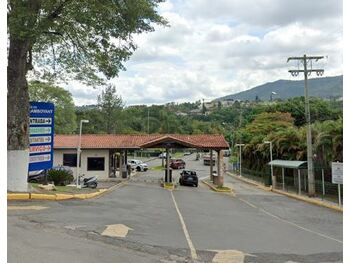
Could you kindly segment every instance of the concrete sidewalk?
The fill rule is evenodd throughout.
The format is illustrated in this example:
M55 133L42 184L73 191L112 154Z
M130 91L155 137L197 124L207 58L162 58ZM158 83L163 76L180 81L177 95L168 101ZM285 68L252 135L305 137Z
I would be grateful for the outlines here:
M234 178L242 181L255 186L265 191L271 191L275 193L281 194L295 199L307 202L313 204L325 207L341 212L343 212L343 207L340 207L332 202L327 201L316 197L312 198L309 197L305 195L300 195L276 189L272 189L272 187L267 187L253 180L240 176L234 174L230 172L226 172L226 174ZM224 184L234 190L234 184L228 182Z

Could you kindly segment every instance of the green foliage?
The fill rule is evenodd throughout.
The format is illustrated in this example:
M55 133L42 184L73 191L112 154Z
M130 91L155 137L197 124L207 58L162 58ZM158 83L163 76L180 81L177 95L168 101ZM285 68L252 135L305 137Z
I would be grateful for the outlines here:
M133 0L117 1L101 0L59 1L53 0L35 1L9 0L8 5L8 30L11 41L15 40L28 41L28 49L31 62L41 69L35 73L40 73L41 77L75 79L89 83L99 83L103 80L101 73L108 79L117 76L119 71L124 69L123 63L129 58L136 47L133 41L133 35L153 31L153 24L167 25L167 23L157 12L158 5L163 0Z
M76 120L76 116L75 112L74 103L70 92L60 87L56 86L51 83L45 83L37 81L30 81L29 84L29 92L30 100L33 101L52 102L55 106L55 133L62 134L69 134L74 133L77 127Z
M335 120L339 118L342 114L342 110L338 103L333 101L326 101L319 98L310 98L310 112L311 122L320 121L331 120ZM294 124L299 127L305 125L306 121L305 116L305 104L304 97L297 97L290 99L274 104L268 106L267 111L270 112L280 111L281 112L289 112L295 120Z
M49 170L48 173L48 181L53 181L55 185L65 186L66 185L72 182L74 178L73 177L68 171L64 170Z
M120 120L121 114L121 110L123 106L123 102L121 97L116 94L116 90L115 86L111 85L108 85L102 92L98 97L98 106L102 116L104 120L104 131L109 134L116 133L116 129L118 125L121 121Z

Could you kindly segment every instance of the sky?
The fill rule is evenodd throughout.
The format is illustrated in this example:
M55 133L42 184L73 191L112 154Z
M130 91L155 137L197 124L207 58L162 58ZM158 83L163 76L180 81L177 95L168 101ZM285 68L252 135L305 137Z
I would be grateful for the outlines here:
M206 101L252 88L259 85L281 79L300 80L303 76L293 77L287 71L298 66L295 62L285 63L289 56L322 55L327 57L312 66L326 69L324 76L343 75L343 29L342 0L332 0L307 1L303 0L207 0L168 0L159 6L159 13L169 21L169 27L156 26L154 32L133 36L138 48L125 65L127 70L120 73L119 77L110 81L117 87L117 93L121 95L126 105L153 104L162 104L170 102L192 102L203 99ZM85 86L77 82L71 82L66 87L72 94L76 105L95 104L100 90Z

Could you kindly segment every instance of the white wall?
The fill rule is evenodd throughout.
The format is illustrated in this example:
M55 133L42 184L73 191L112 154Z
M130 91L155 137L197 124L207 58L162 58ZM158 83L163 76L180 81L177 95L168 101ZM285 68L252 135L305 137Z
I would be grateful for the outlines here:
M109 166L109 150L104 149L100 149L86 150L83 149L81 152L81 164L80 175L85 174L85 177L94 176L95 176L99 179L106 179L108 178ZM105 159L105 164L104 171L88 171L87 168L87 158L89 157L104 157ZM69 153L70 154L75 154L78 152L75 150L70 150L54 149L54 166L61 165L63 165L63 154ZM73 171L74 177L76 177L76 167L70 167Z
M29 152L29 150L8 150L7 153L7 190L15 192L27 192L28 190L27 178L28 174Z

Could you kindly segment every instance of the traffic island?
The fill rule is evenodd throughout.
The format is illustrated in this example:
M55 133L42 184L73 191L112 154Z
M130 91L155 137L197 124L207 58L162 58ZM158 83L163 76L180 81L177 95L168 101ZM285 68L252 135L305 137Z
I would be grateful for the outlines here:
M175 186L175 184L171 183L163 183L163 187L166 189L170 190L174 190Z
M214 191L217 192L229 193L233 193L233 190L230 188L226 186L218 186L214 184L209 180L201 180L201 182L205 184Z

